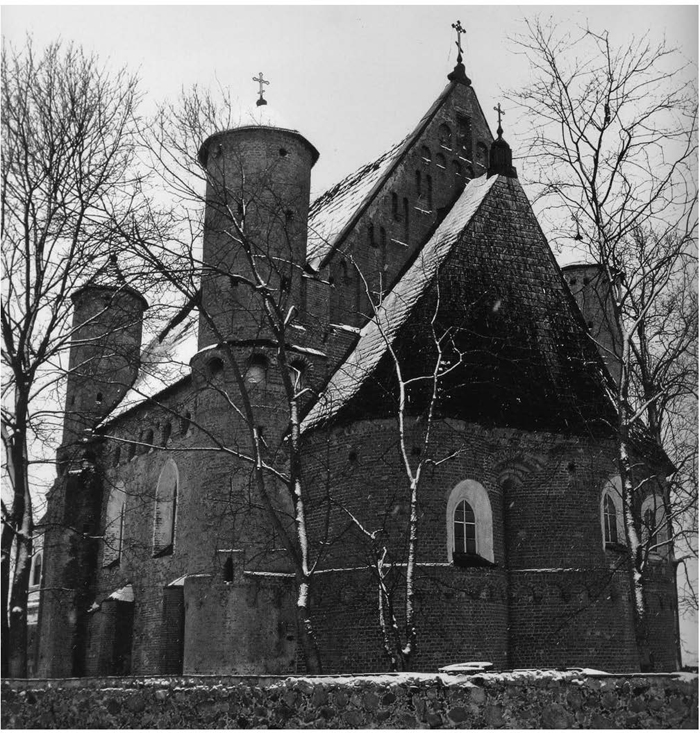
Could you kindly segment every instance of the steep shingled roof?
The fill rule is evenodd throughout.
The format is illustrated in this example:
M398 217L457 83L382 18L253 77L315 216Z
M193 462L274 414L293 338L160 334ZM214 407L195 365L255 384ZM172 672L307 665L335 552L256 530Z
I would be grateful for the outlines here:
M305 432L326 422L389 417L396 414L396 379L388 348L391 343L403 365L404 378L411 381L409 401L411 411L420 411L429 395L422 386L435 367L436 350L432 328L447 336L441 358L443 365L455 365L441 379L438 397L440 415L492 426L593 435L608 435L614 418L605 368L570 292L565 283L520 184L514 178L495 176L472 181L413 263L378 308L375 318L363 328L356 346L332 376L325 390L302 422Z
M460 198L426 245L422 249L414 262L378 308L375 317L361 330L359 339L353 351L331 378L326 388L303 422L302 430L308 430L334 415L358 392L364 381L374 370L421 297L432 282L441 264L497 179L483 176L468 183Z

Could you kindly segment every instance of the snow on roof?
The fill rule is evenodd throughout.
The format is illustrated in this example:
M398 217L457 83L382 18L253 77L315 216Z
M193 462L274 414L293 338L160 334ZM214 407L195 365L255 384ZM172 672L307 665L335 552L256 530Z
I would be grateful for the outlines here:
M189 361L197 351L197 315L194 311L180 324L168 332L161 342L156 335L142 351L139 373L135 382L118 405L98 427L102 426L139 404L156 396L156 395L190 374Z
M333 248L337 239L358 209L367 198L377 183L381 181L401 152L407 137L373 162L366 165L345 178L315 200L310 209L309 214L307 252L307 260L313 269L317 270L326 256Z
M338 243L347 229L380 189L401 157L419 137L445 100L457 82L451 81L440 94L428 111L409 135L373 162L366 165L348 176L315 200L310 209L309 216L307 250L307 261L311 268L317 271Z
M321 396L302 423L302 431L310 429L332 416L356 394L365 380L374 370L389 346L436 274L439 267L497 179L497 175L487 179L485 175L469 182L460 198L426 245L422 248L413 264L399 281L377 309L375 316L361 331L359 339L354 349L344 363L335 372Z
M188 578L211 577L211 575L206 573L192 573L183 575L168 583L166 587L180 587L184 586L185 582Z
M134 596L133 587L130 583L120 588L109 595L105 600L113 600L125 602L134 602Z
M381 187L404 152L415 142L447 97L456 82L449 82L428 111L409 135L373 162L365 165L338 183L315 200L309 211L307 251L307 261L314 270L318 269L348 229ZM141 356L141 365L138 378L119 404L98 427L102 426L189 375L189 361L197 351L197 318L193 313L184 323L169 332L162 343L155 339L147 345ZM276 125L274 121L254 118L253 123ZM241 114L241 125L250 124L249 120ZM259 114L269 115L268 109L264 108Z

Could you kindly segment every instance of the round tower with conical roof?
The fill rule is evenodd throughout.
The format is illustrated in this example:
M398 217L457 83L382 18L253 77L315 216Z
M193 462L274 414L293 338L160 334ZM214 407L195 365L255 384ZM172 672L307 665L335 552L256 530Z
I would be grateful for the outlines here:
M253 118L255 123L211 135L200 147L199 160L207 174L207 195L203 249L202 288L202 312L200 316L199 349L224 341L247 342L271 337L265 322L265 305L260 293L267 292L285 313L292 307L303 308L302 275L305 264L311 169L320 154L298 131L278 126L265 104L259 104Z
M587 262L570 264L561 268L563 276L577 303L590 333L596 344L601 356L614 380L619 386L621 374L621 362L622 336L615 313L614 301L616 284L610 281L605 269L601 264Z
M112 411L135 381L138 374L142 332L143 314L148 305L144 297L137 291L128 285L118 266L115 255L111 255L107 263L96 272L94 276L73 294L73 330L70 349L63 439L62 444L66 446L81 440L85 435L85 431L93 428Z

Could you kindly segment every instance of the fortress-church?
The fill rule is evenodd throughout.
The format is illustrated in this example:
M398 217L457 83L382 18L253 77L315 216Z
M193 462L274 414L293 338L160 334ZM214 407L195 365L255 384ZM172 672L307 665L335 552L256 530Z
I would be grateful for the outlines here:
M610 391L615 388L617 336L606 311L613 287L595 263L559 269L521 185L500 125L494 139L460 57L436 101L401 142L310 202L310 180L319 152L300 132L274 125L260 104L260 121L229 130L212 130L198 154L208 181L199 296L149 343L141 343L147 299L127 282L113 257L73 296L74 324L63 438L46 516L35 666L37 676L224 674L287 674L307 671L298 612L300 562L280 536L300 537L295 493L273 478L299 459L310 580L307 607L324 673L382 672L391 669L379 620L382 613L405 619L406 576L412 561L415 622L414 671L430 671L461 662L490 662L495 668L584 667L610 671L675 670L678 663L677 603L671 549L659 549L644 580L649 629L646 651L636 641ZM642 431L635 446L637 470L650 478L636 512L653 512L663 530L665 456L649 450ZM250 463L251 454L271 467L264 492ZM407 467L422 468L414 502ZM410 517L416 517L415 554L408 553ZM157 368L163 354L176 354L165 377ZM378 592L379 555L387 596ZM290 421L290 383L298 416Z

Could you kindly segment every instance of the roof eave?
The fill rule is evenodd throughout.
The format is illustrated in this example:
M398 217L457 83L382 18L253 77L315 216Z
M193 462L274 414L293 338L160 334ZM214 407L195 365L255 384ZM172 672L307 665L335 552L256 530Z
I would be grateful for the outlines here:
M435 116L454 88L464 85L459 81L450 81L436 99L416 127L405 139L400 150L386 170L380 177L352 216L336 236L325 255L316 263L310 261L306 262L314 271L318 271L327 265L330 259L347 236L355 227L359 219L378 194L415 142Z

